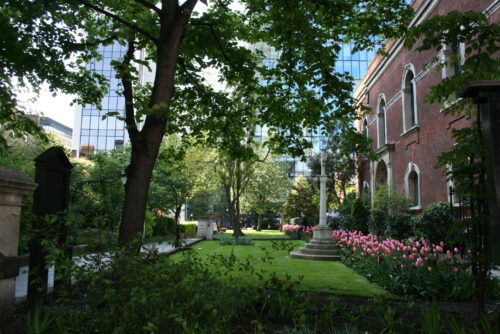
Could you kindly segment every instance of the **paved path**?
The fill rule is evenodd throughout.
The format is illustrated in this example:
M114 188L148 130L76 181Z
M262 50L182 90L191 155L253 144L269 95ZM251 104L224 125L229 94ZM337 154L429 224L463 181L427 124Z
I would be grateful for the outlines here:
M16 294L15 292L16 301L20 301L26 298L27 292L28 272L29 266L24 266L20 268L20 273L16 279ZM157 243L145 244L146 248L153 246L157 248L160 253L170 253L176 251L176 248L167 242L160 242L162 243ZM54 267L50 267L49 270L48 285L50 290L53 286L54 278ZM189 246L201 240L200 238L194 238L190 239L184 239L187 246ZM74 259L77 264L82 263L83 265L84 261L79 257L74 257Z

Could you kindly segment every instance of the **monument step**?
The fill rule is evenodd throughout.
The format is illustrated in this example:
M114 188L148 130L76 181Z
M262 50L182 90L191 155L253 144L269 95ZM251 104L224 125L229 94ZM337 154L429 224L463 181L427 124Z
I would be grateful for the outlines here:
M298 251L304 254L319 255L337 255L338 253L336 249L316 249L302 248Z
M300 259L311 260L332 261L340 261L340 256L336 255L319 255L305 254L298 251L294 252L291 252L290 255L291 258Z
M337 245L337 243L336 241L331 239L329 240L323 240L314 239L310 240L309 244L318 245Z
M334 244L314 244L308 243L304 245L305 248L312 249L335 249L338 247Z

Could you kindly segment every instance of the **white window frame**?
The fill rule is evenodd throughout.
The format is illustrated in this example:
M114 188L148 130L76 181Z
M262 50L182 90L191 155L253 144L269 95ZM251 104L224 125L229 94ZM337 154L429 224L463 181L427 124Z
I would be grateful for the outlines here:
M411 173L414 172L417 174L417 184L418 198L416 199L417 205L413 205L414 204L413 202L411 207L410 206L410 211L417 210L421 210L422 206L421 201L422 196L421 189L421 182L422 184L421 173L419 168L415 163L411 162L410 162L407 167L405 174L404 182L404 186L405 196L410 199L410 189L409 178Z
M418 127L419 122L418 121L417 96L416 73L414 66L411 63L404 66L401 91L402 95L402 107L403 129L403 134L410 131L414 128ZM413 110L415 120L415 124L407 124L407 118ZM409 89L406 84L407 82L407 77L410 73L414 76L410 83L410 88L412 88L412 92L409 92ZM413 109L411 109L411 94L413 94ZM410 101L407 100L410 99Z

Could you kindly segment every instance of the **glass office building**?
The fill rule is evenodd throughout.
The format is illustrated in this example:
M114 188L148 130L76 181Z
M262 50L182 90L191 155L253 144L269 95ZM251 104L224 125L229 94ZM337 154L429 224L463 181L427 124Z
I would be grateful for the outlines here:
M353 53L353 45L341 43L341 49L338 56L339 56L335 65L336 72L343 73L349 73L353 78L355 87L359 83L366 73L369 65L376 56L376 51L361 51ZM307 158L320 155L327 137L322 136L319 131L303 128L303 138L310 142L313 147L304 153ZM300 175L309 176L311 172L306 162L301 161L298 157L283 156L280 159L286 166L289 176L294 178ZM277 57L279 57L279 53L271 47L261 43L250 47L253 49L258 49L262 51L266 57L264 64L270 67L275 66ZM257 126L255 132L255 141L262 142L267 135L267 127Z
M119 119L115 116L109 117L103 120L102 116L110 112L118 112L120 116L124 116L124 98L117 93L121 90L121 81L114 76L116 74L111 65L111 61L121 59L125 53L127 47L117 44L106 46L101 46L99 51L103 59L94 59L87 65L87 69L103 75L109 80L109 88L107 93L101 103L101 110L91 105L78 106L76 111L74 132L73 139L73 146L77 151L77 156L85 157L89 157L97 151L106 151L114 149L127 141L127 135L124 126L124 121Z

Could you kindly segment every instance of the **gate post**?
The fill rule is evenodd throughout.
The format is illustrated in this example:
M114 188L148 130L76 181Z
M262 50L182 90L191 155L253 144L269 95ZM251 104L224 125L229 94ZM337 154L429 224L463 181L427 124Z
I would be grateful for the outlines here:
M3 324L8 325L8 320L12 315L14 310L15 296L15 280L19 272L18 250L19 234L19 222L23 197L35 189L37 185L29 180L23 172L13 169L0 166L0 333L3 329Z
M46 263L46 259L47 253L42 244L43 239L48 237L53 238L57 241L58 247L63 247L67 256L70 256L70 247L66 246L67 230L66 224L62 220L61 214L68 208L70 174L72 166L64 151L61 147L52 147L34 159L36 168L35 173L35 180L39 186L34 193L33 210L35 217L33 224L33 235L29 245L30 255L30 266L28 278L28 298L30 302L37 302L47 293L48 275L48 269ZM57 227L55 231L55 236L47 231L48 227L45 218L48 215L57 215ZM56 264L54 287L56 292L60 285L65 285L68 283L56 278L58 269Z

